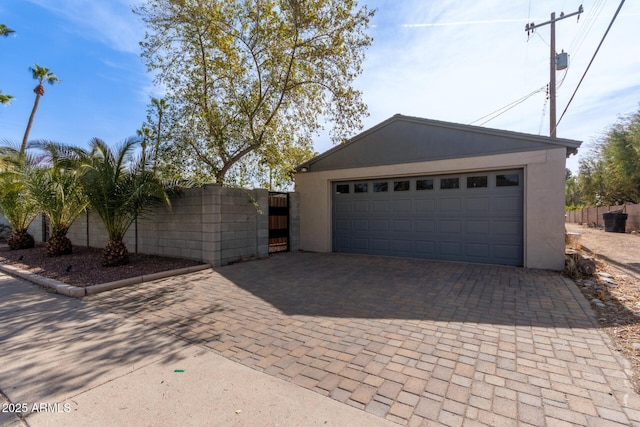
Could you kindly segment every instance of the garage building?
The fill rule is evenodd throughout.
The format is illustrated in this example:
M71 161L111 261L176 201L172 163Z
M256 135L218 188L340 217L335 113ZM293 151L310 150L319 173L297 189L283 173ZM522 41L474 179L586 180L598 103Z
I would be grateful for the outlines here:
M580 141L547 137L398 115L391 118L299 166L296 176L296 190L300 195L300 249L310 251L355 253L510 265L559 270L564 267L564 191L566 158L577 151Z

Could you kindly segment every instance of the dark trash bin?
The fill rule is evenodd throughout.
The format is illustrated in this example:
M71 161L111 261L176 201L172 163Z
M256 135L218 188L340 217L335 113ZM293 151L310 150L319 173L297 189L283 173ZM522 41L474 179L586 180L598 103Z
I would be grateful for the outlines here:
M603 213L604 227L605 232L612 232L625 233L626 221L629 214L618 212L606 212L608 213Z

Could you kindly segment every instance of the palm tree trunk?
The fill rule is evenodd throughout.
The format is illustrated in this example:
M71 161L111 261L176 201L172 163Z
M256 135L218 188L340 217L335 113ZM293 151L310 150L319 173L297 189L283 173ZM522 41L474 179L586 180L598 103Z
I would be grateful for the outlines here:
M162 115L162 108L161 110L159 106L158 115L158 122L157 137L155 147L153 170L154 175L157 171L157 163L159 154L161 138Z
M20 149L20 155L23 156L26 150L27 143L30 132L36 112L38 108L39 102L41 95L36 92L36 97L32 111L30 116Z
M26 230L16 232L15 229L7 241L10 250L14 250L32 248L35 246L35 240L33 236Z
M128 250L127 252L126 246L122 240L118 239L119 240L109 240L102 253L102 266L108 267L125 265L129 263Z

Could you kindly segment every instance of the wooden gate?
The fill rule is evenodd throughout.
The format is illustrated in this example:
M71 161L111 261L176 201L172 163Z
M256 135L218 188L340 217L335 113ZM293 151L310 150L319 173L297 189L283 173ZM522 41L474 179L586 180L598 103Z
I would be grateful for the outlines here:
M289 197L288 193L269 192L269 253L289 251Z

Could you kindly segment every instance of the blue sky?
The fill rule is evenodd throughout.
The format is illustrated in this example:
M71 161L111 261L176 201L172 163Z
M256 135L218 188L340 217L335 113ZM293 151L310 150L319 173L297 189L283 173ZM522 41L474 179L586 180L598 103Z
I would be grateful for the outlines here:
M481 1L368 0L361 2L378 9L369 33L375 38L355 86L363 91L370 115L364 122L367 129L397 113L440 120L469 124L545 86L549 79L549 26L540 28L528 40L524 27L527 22L547 21L551 12L571 13L579 8L579 1L491 0ZM161 96L139 57L138 42L144 37L144 28L131 10L132 0L1 0L0 21L16 31L15 35L0 39L0 90L15 97L11 105L0 107L0 140L20 143L33 103L35 82L27 69L35 63L49 68L61 79L61 83L46 87L31 133L30 139L42 138L83 146L94 136L114 144L134 134L143 122L150 96ZM559 128L557 136L585 141L581 152L621 115L637 111L640 101L640 50L636 28L640 13L640 3L627 0ZM557 98L558 118L564 109L619 4L619 0L585 0L581 19L568 18L558 23L556 48L570 53L570 68L557 73L558 82L565 77ZM483 126L548 136L548 107L543 90ZM315 150L321 152L332 147L328 137L322 133L315 140ZM567 165L575 171L578 163L574 155Z

